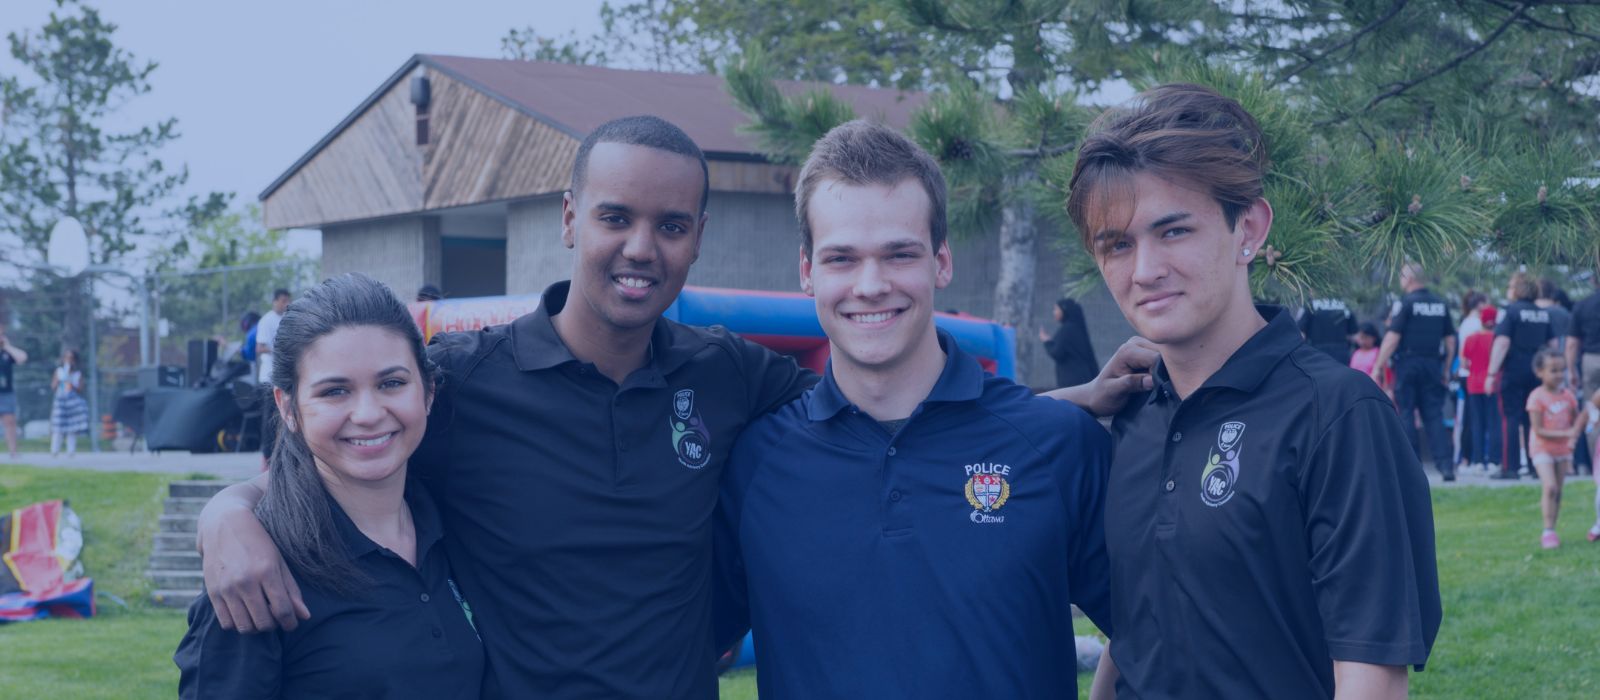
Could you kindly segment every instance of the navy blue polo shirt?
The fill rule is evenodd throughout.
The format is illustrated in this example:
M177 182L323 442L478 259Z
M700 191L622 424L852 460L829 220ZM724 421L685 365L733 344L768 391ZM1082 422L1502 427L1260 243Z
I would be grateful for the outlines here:
M305 603L314 615L294 630L245 635L221 629L208 596L201 594L189 608L189 628L173 657L180 669L179 697L184 699L325 698L373 697L426 700L449 698L478 699L485 660L470 608L455 586L441 538L439 514L425 490L413 482L405 489L415 528L417 567L363 535L336 501L329 499L334 525L351 558L371 582L356 596L340 596L296 578Z
M1331 698L1334 692L1333 661L1423 666L1442 620L1428 483L1390 401L1370 379L1305 344L1285 311L1264 306L1268 322L1187 398L1179 399L1162 363L1155 369L1156 389L1134 399L1112 424L1116 453L1109 480L1106 526L1112 569L1114 639L1111 653L1121 673L1119 698Z
M1549 311L1538 307L1532 301L1518 300L1510 303L1500 317L1494 330L1495 335L1509 338L1510 344L1501 368L1508 382L1526 384L1538 382L1531 364L1538 351L1548 346L1549 342L1555 335Z
M792 400L816 380L791 360L719 328L698 328L660 318L651 333L650 360L619 384L572 355L551 322L567 301L568 282L547 288L539 308L507 325L437 336L428 349L443 371L425 438L410 464L439 502L458 579L477 614L488 660L483 692L486 698L709 699L718 695L711 629L712 522L722 467L737 435L751 419Z
M760 696L765 700L832 698L1075 698L1076 669L1071 604L1076 604L1104 630L1111 630L1102 504L1111 440L1098 423L1072 404L1035 396L1011 381L989 376L941 330L947 364L930 394L895 434L848 402L830 373L805 396L752 423L739 439L725 475L718 533L719 641L735 639L747 622L754 630Z
M1446 301L1426 288L1421 288L1403 295L1398 309L1389 322L1389 330L1401 334L1401 339L1396 352L1397 357L1417 357L1427 359L1437 359L1441 357L1443 340L1447 337L1453 337L1455 333Z

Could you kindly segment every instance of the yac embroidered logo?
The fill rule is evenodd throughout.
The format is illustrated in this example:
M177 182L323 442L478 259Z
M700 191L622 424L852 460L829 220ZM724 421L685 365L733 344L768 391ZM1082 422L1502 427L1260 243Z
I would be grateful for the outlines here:
M673 447L681 464L691 469L700 469L710 461L710 435L694 406L694 392L690 389L684 389L676 392L673 398L673 414L671 422Z
M1010 472L1009 465L989 463L966 464L965 470L969 477L965 486L965 498L974 510L969 517L973 523L1003 523L1005 516L994 514L1010 500L1011 486L1006 477Z
M1215 447L1210 452L1200 480L1202 501L1208 506L1217 507L1229 501L1234 493L1240 467L1239 462L1242 438L1246 425L1238 421L1231 421L1223 424L1219 431Z

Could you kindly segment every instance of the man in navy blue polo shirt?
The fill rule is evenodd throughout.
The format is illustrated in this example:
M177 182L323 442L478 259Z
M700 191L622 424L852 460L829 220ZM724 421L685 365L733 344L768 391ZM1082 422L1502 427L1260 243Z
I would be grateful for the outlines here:
M1073 603L1110 632L1102 498L1110 452L1109 436L1090 416L1071 404L1033 396L1025 387L986 374L933 320L935 290L950 282L953 267L946 239L945 182L932 157L890 128L858 120L836 128L817 142L799 177L796 208L802 231L801 279L829 339L831 359L822 383L797 400L753 422L738 440L724 477L719 534L719 640L730 641L752 625L762 700L891 697L1075 698Z
M1426 662L1441 619L1428 483L1391 404L1372 382L1305 344L1283 308L1253 306L1249 283L1250 265L1266 244L1273 211L1263 196L1265 145L1254 119L1235 102L1201 86L1166 84L1099 118L1080 146L1067 207L1117 303L1138 333L1161 347L1155 389L1120 412L1111 429L1117 446L1105 505L1116 636L1109 648L1120 698L1405 698L1409 666Z

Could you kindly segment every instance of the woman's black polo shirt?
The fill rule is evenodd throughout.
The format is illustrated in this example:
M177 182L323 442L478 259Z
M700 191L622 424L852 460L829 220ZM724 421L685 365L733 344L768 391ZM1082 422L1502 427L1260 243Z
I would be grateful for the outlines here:
M442 542L439 515L425 489L412 482L406 492L415 525L417 567L367 538L337 504L329 499L336 528L357 565L371 583L359 596L341 597L297 579L305 604L313 615L294 630L245 635L221 629L207 595L200 595L189 609L189 628L173 658L180 669L180 698L246 700L256 698L293 698L478 699L485 658L468 605L458 594Z
M1421 667L1427 658L1441 619L1428 484L1392 405L1372 381L1303 343L1287 312L1263 307L1269 322L1190 397L1179 401L1162 365L1156 368L1157 389L1134 400L1112 425L1116 448L1107 497L1107 538L1112 574L1113 657L1120 670L1119 698L1310 698L1334 696L1332 660Z

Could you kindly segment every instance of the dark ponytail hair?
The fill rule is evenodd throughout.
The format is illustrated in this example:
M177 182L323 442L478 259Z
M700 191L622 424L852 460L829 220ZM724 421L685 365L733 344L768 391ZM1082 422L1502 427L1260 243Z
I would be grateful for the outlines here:
M350 595L360 590L368 578L354 565L333 521L330 496L317 470L312 452L301 432L286 430L276 409L267 410L263 419L279 421L276 441L270 458L269 489L256 508L256 514L295 574L320 588L342 595ZM432 393L436 372L424 349L421 334L410 314L390 288L366 275L352 272L323 282L287 307L273 341L274 350L271 384L285 393L291 414L298 416L297 394L301 358L315 341L341 328L367 326L390 332L406 342L413 354L425 393Z

